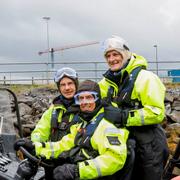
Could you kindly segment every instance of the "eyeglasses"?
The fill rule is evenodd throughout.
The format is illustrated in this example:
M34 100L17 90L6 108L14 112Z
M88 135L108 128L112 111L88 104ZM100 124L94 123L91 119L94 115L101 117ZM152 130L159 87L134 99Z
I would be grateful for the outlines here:
M78 76L75 70L71 68L65 67L66 68L62 68L57 71L54 77L54 80L56 83L60 81L58 80L60 80L65 76L70 77L74 79L78 78Z
M79 93L78 93L74 96L75 102L75 104L79 105L83 103L93 103L97 101L99 99L98 94L97 92L91 91L84 91Z

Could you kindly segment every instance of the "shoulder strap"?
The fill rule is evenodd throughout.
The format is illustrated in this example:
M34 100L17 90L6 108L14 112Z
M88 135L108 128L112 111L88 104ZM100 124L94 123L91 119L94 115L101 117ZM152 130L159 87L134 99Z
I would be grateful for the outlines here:
M134 84L139 73L143 67L141 66L140 66L136 68L128 75L127 72L124 78L123 77L123 82L121 86L119 87L118 96L118 102L117 102L121 107L121 105L124 106L122 105L134 106L134 102L131 100L131 96L134 86Z
M51 120L51 127L50 140L54 142L55 141L58 139L58 118L60 111L60 109L54 109L52 113Z
M78 123L82 122L82 120L77 116L79 115L75 114L72 120L73 121L70 121L70 117L71 113L64 113L62 116L62 118L60 122L58 122L59 112L60 114L61 109L54 109L52 113L51 120L51 129L50 140L54 142L54 141L58 141L59 140L64 136L70 132L70 127L75 124Z
M54 128L58 128L58 118L60 111L60 109L54 109L52 113L51 120L51 128L53 129Z
M92 148L90 142L90 140L95 131L101 120L104 116L104 113L100 113L96 118L96 119L86 126L85 128L81 129L80 130L77 135L75 139L75 144L81 147L86 148Z
M75 114L72 119L69 123L65 123L67 124L66 132L69 133L70 132L70 128L71 126L79 123L79 124L83 122L83 121L79 116L78 114Z
M100 122L104 116L104 113L100 113L93 122L90 123L86 128L86 136L90 136L91 137L96 129Z
M106 99L107 103L111 103L113 97L114 91L114 87L113 86L109 86Z
M104 116L104 113L102 113L98 115L94 121L87 125L88 124L83 123L76 136L74 141L75 147L68 151L68 154L70 158L71 162L75 163L87 160L88 159L92 159L98 156L98 151L94 150L91 145L90 141L91 137L93 134L99 123ZM78 118L76 115L74 119L76 121ZM81 119L80 116L79 119Z

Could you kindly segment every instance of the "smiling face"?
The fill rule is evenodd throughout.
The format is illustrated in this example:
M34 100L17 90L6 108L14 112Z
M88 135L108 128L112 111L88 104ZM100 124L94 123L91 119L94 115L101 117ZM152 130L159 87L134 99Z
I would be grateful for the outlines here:
M123 55L116 51L117 50L113 50L108 52L107 52L105 56L106 58L106 60L111 71L116 71L123 67L124 63L125 65L125 60L123 59Z
M61 93L65 98L69 99L73 98L76 92L76 89L75 82L71 79L67 77L63 77L65 78L62 78L59 84L59 89Z
M84 92L83 92L80 94L78 98L80 106L80 110L83 112L88 111L88 112L92 112L95 108L96 107L95 98L90 92L86 91Z

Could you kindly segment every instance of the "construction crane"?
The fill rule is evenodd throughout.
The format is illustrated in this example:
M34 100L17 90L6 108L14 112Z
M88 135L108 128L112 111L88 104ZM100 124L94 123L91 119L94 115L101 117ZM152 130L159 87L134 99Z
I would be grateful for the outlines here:
M89 42L83 43L75 44L59 47L61 48L54 48L46 49L45 51L41 51L37 53L40 55L47 53L50 53L51 55L51 60L52 70L54 67L54 52L59 51L63 51L68 49L81 47L85 46L94 45L100 43L97 41L91 41L93 42Z

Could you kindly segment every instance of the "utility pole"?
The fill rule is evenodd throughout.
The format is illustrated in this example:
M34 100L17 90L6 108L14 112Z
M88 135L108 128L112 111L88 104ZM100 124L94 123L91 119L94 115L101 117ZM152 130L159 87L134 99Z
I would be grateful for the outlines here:
M156 73L158 76L158 46L156 45L152 46L155 48L155 54L156 68Z
M46 30L47 44L47 48L49 51L49 24L48 23L50 19L50 17L46 17L48 16L42 18L45 20L46 24ZM48 69L49 57L49 53L48 51L48 55L47 68L47 74L46 72L47 80L48 85L49 83L49 74L48 76L49 72L48 74L49 68Z
M47 35L47 49L50 50L49 45L49 25L48 21L50 20L50 17L43 17L43 18L46 22L46 31L47 29L46 33L47 31L46 37ZM49 60L49 52L48 54L48 62Z

